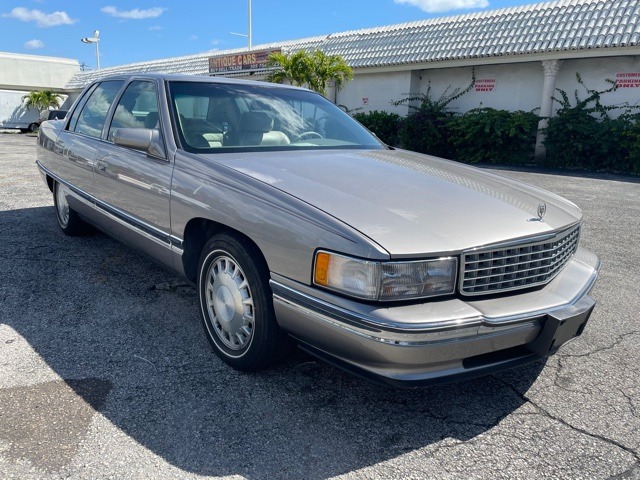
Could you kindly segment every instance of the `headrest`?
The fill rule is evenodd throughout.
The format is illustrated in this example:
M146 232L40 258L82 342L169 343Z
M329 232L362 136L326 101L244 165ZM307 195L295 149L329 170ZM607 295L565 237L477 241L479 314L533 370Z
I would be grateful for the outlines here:
M274 123L272 118L268 113L261 111L251 111L242 113L239 123L240 129L241 131L265 133L271 131Z
M146 117L144 123L145 128L156 128L156 127L158 123L158 112L149 112Z

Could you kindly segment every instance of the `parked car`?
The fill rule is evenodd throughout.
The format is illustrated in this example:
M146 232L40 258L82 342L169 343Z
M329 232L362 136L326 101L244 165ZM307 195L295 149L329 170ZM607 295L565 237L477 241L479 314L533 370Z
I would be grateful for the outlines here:
M595 304L589 294L598 274L599 258L579 246L583 214L576 205L552 193L463 164L388 147L333 104L314 92L294 87L218 78L150 74L108 77L88 85L63 120L45 121L39 131L37 164L53 196L57 221L65 235L82 234L89 223L141 251L195 283L203 326L215 353L230 366L249 372L280 362L293 344L356 374L395 385L418 385L454 380L501 370L544 358L582 332Z
M29 131L33 131L37 130L42 123L47 120L64 119L67 113L67 110L59 110L44 110L40 112L40 116L37 122L35 122L29 126Z

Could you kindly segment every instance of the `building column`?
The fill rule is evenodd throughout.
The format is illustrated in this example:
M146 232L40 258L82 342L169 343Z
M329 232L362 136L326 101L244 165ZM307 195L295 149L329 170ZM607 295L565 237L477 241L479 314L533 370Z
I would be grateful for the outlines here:
M326 98L330 101L335 104L337 100L337 91L336 86L334 81L330 81L327 83L326 90Z
M414 110L420 107L420 100L416 97L421 94L422 71L414 70L410 72L409 87L408 94L417 98L411 101L407 106L407 114L411 114Z
M535 160L544 160L546 157L546 149L544 145L545 137L544 129L548 126L548 118L551 116L553 104L553 97L555 93L555 88L557 76L562 62L558 60L541 61L544 73L544 79L541 103L539 116L543 117L539 122L535 150Z

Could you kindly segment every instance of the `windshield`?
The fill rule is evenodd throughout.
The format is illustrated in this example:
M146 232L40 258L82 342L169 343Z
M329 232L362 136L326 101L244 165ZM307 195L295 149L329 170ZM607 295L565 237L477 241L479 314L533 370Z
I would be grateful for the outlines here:
M281 88L268 85L243 85L189 82L170 82L169 90L179 138L184 149L191 152L212 153L220 151L279 149L383 148L375 137L352 118L323 97L310 91Z

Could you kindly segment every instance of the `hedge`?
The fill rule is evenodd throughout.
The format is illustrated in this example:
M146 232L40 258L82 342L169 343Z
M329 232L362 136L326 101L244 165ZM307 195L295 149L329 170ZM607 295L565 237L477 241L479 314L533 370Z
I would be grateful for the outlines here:
M534 164L535 139L540 118L533 112L497 110L490 108L478 108L459 115L449 110L448 105L454 96L450 95L433 102L428 94L394 103L398 105L419 99L420 107L412 106L409 115L403 118L393 113L377 111L353 115L362 123L377 134L380 139L389 145L469 163L491 163L509 165ZM549 119L545 132L547 156L543 166L640 174L640 108L627 105L605 106L600 102L603 95L616 89L615 82L609 81L611 87L601 92L587 88L577 73L577 81L587 92L587 97L581 100L577 90L573 101L563 90L557 90L560 98L553 98L559 105L556 115ZM621 109L622 114L613 119L610 112ZM455 99L465 93L454 91Z

